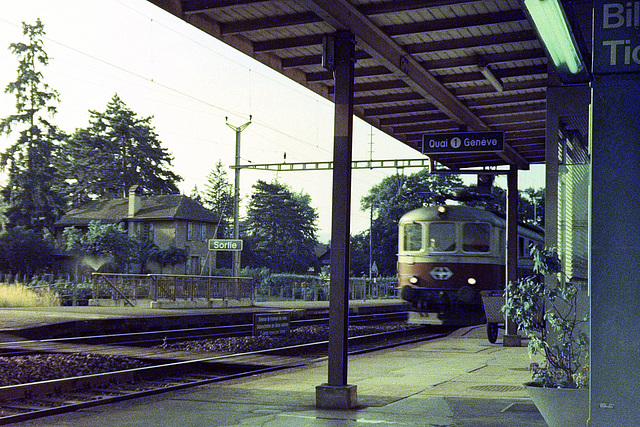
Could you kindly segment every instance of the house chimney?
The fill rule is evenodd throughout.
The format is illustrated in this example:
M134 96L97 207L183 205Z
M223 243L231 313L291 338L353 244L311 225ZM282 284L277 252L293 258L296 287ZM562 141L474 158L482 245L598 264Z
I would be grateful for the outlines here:
M128 217L134 217L138 213L141 207L141 199L139 187L138 185L134 185L130 187L128 197Z

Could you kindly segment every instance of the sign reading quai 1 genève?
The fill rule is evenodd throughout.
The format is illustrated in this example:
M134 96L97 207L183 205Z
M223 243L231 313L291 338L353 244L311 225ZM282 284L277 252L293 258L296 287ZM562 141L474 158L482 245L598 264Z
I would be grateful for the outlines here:
M619 73L640 72L640 1L622 1L618 2L594 0L594 31L593 54L593 74Z
M422 140L422 154L448 153L485 152L499 152L504 150L504 132L500 131L484 131L482 132L460 132L442 133L424 134Z

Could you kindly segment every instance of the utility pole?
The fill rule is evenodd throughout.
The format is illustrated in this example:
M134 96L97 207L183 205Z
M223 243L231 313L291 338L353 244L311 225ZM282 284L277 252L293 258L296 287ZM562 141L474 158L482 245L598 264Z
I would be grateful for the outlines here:
M239 126L234 126L227 122L226 125L235 131L236 139L235 162L234 167L235 173L234 196L234 213L233 236L234 239L239 239L239 210L240 188L240 150L241 134L251 123L252 115L249 116L249 121ZM233 253L232 270L232 277L238 277L238 272L240 268L240 251L234 251ZM227 116L224 120L228 120Z

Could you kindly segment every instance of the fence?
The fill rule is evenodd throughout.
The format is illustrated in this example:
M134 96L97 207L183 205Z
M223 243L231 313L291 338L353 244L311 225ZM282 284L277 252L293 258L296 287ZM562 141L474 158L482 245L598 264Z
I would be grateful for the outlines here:
M0 273L0 283L22 283L32 287L44 285L59 293L64 305L87 305L90 299L99 300L110 300L115 304L136 305L136 301L144 300L155 301L191 301L200 300L209 301L216 300L227 301L234 300L241 301L292 300L329 301L330 289L328 277L318 276L284 275L274 274L257 279L251 277L205 276L93 273L92 277L80 277L77 284L69 275L42 274L38 275L17 274L13 275ZM381 299L397 299L397 279L393 277L380 278L371 280L363 277L352 277L350 281L349 298L354 300Z
M294 300L323 301L329 299L330 289L330 280L326 278L313 277L309 276L305 277L291 277L283 283L282 279L271 279L271 281L267 281L256 288L256 300L260 301L271 300ZM349 298L353 300L382 299L393 299L398 298L396 278L387 278L380 280L370 280L366 278L351 278L349 285Z
M193 276L181 275L162 275L152 274L146 275L136 274L92 273L93 298L97 300L112 300L116 303L123 301L126 305L135 306L137 301L142 300L158 301L162 300L175 301L179 300L188 301L204 300L208 301L215 300L228 301L232 299L240 301L247 300L253 301L254 287L252 278L248 277Z

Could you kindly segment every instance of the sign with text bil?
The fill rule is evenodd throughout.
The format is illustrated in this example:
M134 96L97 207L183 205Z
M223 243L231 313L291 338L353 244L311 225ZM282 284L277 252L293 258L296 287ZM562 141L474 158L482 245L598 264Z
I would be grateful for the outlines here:
M618 2L594 0L594 30L593 53L593 74L619 73L632 73L640 71L640 1L626 1Z

